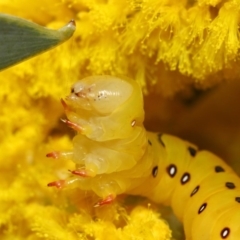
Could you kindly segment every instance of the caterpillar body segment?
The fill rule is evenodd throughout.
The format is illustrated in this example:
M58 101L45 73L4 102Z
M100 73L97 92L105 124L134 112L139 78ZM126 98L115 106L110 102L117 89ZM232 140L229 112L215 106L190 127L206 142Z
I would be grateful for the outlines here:
M240 239L240 179L225 162L215 155L207 151L201 151L194 145L171 135L147 132L143 125L144 115L141 89L135 81L108 76L94 76L83 79L74 85L69 96L62 101L67 117L66 123L77 131L77 135L73 138L73 151L64 153L49 153L47 157L60 158L70 157L76 164L76 169L71 170L72 176L71 178L50 183L49 186L64 187L78 187L83 190L92 191L102 199L95 206L99 206L110 203L120 194L124 193L145 196L157 203L171 205L175 214L183 223L185 234L187 240L219 240L223 239L232 240Z

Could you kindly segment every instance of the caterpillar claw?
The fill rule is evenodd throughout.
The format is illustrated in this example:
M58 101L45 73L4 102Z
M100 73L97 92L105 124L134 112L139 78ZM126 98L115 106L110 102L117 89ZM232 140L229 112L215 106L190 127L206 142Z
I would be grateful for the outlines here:
M95 207L99 207L105 205L110 204L114 201L115 197L112 195L110 195L105 198L97 202L94 206Z
M56 159L65 159L67 160L72 159L73 155L73 152L71 151L61 152L57 151L53 151L53 152L48 153L47 152L46 157Z
M81 170L69 170L72 174L77 175L83 177L89 177L86 172L87 171Z
M97 175L95 173L91 171L87 171L83 169L79 170L81 169L78 169L74 170L69 170L72 174L77 175L83 177L93 177Z
M69 109L69 108L66 102L61 98L61 103L65 111Z
M60 155L60 153L58 152L51 152L47 154L46 153L46 157L51 158L58 159Z
M78 132L83 132L84 128L79 125L70 121L71 120L65 119L61 119L61 121L68 125L68 126Z
M59 180L57 181L51 182L46 185L49 187L54 187L61 188L65 185L65 181L63 180Z

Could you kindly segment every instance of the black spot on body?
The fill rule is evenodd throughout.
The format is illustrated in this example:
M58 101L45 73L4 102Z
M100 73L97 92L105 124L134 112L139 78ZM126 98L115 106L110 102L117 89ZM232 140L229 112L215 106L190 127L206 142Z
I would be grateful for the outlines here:
M152 170L152 176L155 177L157 176L158 172L158 166L155 166Z
M221 172L225 172L225 170L220 166L216 166L215 169L216 174L217 173Z
M163 141L162 140L162 134L160 134L162 133L158 134L158 140L160 144L164 147L165 147L165 145Z
M196 155L197 151L196 149L192 147L188 147L188 152L189 150L190 155L194 157Z
M221 232L220 236L221 236L222 239L226 239L229 235L230 233L230 229L227 227L225 227Z
M207 207L207 203L205 203L201 205L198 211L198 214L201 214L206 208Z
M148 139L148 144L152 146L152 142Z
M235 199L239 204L240 202L240 197L236 197Z
M177 168L174 164L170 164L167 168L168 169L166 169L168 174L170 177L174 177L175 176L177 172Z
M229 189L234 189L235 188L235 184L231 182L226 182L225 186Z
M181 179L181 184L183 185L187 183L188 181L189 183L190 178L190 174L188 173L184 173Z
M199 185L195 187L190 196L191 197L197 193L200 187Z

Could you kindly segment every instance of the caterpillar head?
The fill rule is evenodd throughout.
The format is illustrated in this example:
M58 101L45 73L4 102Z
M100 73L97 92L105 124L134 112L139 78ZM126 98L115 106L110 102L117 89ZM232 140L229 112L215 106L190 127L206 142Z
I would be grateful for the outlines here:
M107 115L111 113L130 98L135 88L127 81L116 77L108 76L92 76L83 79L77 82L73 85L71 89L71 94L65 99L76 109L80 109L89 111L94 112L101 115Z

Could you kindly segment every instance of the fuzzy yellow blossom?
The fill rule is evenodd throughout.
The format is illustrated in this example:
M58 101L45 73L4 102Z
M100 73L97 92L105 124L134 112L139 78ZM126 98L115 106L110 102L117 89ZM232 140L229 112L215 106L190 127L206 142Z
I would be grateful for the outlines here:
M136 240L147 239L151 240L158 239L171 239L171 233L167 228L166 230L166 225L161 221L159 219L159 215L149 209L148 209L141 207L136 207L131 213L129 222L127 226L123 229L123 235L121 239L132 240Z
M0 163L0 239L47 239L51 240L60 239L100 239L122 239L167 239L171 237L166 225L154 210L137 207L132 213L119 211L117 204L100 210L91 210L95 200L91 193L82 192L78 189L57 192L46 187L47 183L57 178L64 179L69 175L66 169L71 169L71 162L55 162L45 158L46 153L53 150L65 150L71 148L71 131L67 130L59 120L64 114L59 100L68 94L71 84L77 80L89 75L98 74L124 75L137 80L141 84L149 102L158 102L163 106L161 114L167 119L170 114L168 109L164 109L165 97L174 96L178 93L188 96L189 90L193 86L202 89L211 87L225 80L230 80L239 76L239 22L240 0L200 0L196 1L178 0L112 0L108 1L96 0L14 0L1 0L0 5L1 11L28 19L48 27L57 29L65 24L71 19L75 19L78 28L72 39L57 48L0 73L0 100L1 104L0 115L0 142L1 146ZM153 108L155 104L150 104L147 117L160 111ZM174 105L172 109L178 113L182 110ZM147 232L146 227L151 228L151 233ZM159 94L156 101L155 94ZM132 238L131 233L137 237Z

